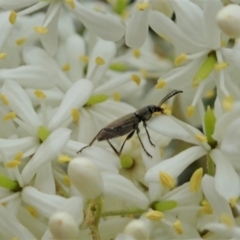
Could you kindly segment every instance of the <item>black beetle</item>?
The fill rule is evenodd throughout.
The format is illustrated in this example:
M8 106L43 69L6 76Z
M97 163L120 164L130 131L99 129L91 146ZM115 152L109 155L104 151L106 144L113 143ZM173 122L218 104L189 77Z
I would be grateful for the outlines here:
M164 113L164 109L160 106L170 98L175 95L183 91L177 90L173 90L163 98L160 102L158 106L153 105L149 105L140 109L133 113L128 114L115 120L99 131L98 133L88 145L80 149L77 153L82 152L82 150L92 145L96 139L99 141L107 140L109 144L117 155L120 156L126 141L131 138L134 134L136 132L142 147L148 156L152 157L146 150L143 144L139 135L140 130L139 129L139 123L142 122L147 134L149 142L152 146L156 146L152 142L149 135L146 122L151 118L153 113L157 112ZM129 133L123 143L121 147L119 153L109 140L118 137L122 136L127 134Z

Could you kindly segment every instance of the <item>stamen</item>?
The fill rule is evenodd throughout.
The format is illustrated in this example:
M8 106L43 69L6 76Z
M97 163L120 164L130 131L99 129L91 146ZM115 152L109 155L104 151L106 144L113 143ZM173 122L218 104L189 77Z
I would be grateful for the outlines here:
M226 111L230 111L232 109L234 101L232 96L230 95L226 97L225 98L223 101L223 107Z
M36 26L34 27L34 31L40 34L45 34L49 31L48 30L46 27Z
M15 118L16 118L16 113L14 112L10 112L6 114L3 119L5 121L11 120Z
M119 93L118 92L114 92L113 95L114 100L118 102L120 101L121 97Z
M0 94L0 99L2 100L3 104L7 106L9 104L9 100L7 98L4 94Z
M80 114L79 113L78 109L74 108L71 109L72 121L74 122L78 122Z
M5 167L8 168L14 168L20 165L22 163L20 161L16 160L11 160L13 161L8 161L10 162L5 163Z
M133 49L133 51L132 52L134 57L136 58L140 58L141 57L141 53L139 49Z
M42 91L38 89L37 88L34 92L34 95L41 100L45 99L46 97L45 93Z
M164 216L164 214L162 212L158 211L152 211L148 212L145 216L147 216L145 217L152 221L160 221Z
M235 207L238 200L238 197L234 197L236 198L231 198L229 202L231 206L231 207Z
M16 22L17 17L17 13L15 11L11 11L9 17L9 21L12 25L13 24Z
M195 138L202 143L206 143L207 141L207 137L201 134L197 134L196 133Z
M182 224L180 220L179 220L175 221L175 223L173 225L174 230L180 235L183 234L184 230L182 226Z
M64 176L63 177L63 181L66 186L70 187L71 186L71 182L69 177L66 175Z
M104 59L98 56L99 57L96 57L95 61L96 65L100 66L105 64L105 63Z
M163 89L166 85L167 84L165 80L164 79L160 79L156 85L155 86L156 89Z
M225 215L227 214L222 214L219 219L220 222L223 223L229 227L231 227L235 224L234 223L230 217L231 216Z
M73 10L75 7L75 5L74 0L65 0L67 4L69 4Z
M0 60L5 59L7 55L7 53L0 53Z
M186 54L183 53L179 55L174 61L175 66L178 66L187 60L187 58Z
M61 163L67 163L71 161L73 159L67 155L60 155L58 159L58 162Z
M28 39L24 38L20 38L15 41L15 42L17 46L19 46L23 45L26 41Z
M136 74L132 74L131 77L132 82L133 81L139 86L141 82L141 78L137 75Z
M175 185L175 181L174 180L168 173L164 172L160 172L159 175L159 179L161 183L165 188L169 189L173 189Z
M228 64L225 62L220 62L222 63L215 64L215 70L218 71L222 70L228 67Z
M189 188L190 192L196 192L196 194L199 190L201 185L201 182L203 174L203 168L200 168L196 170L193 174L190 180Z
M67 63L61 68L62 70L62 71L66 72L70 70L71 67L69 63Z
M26 208L31 215L36 218L39 216L38 212L37 212L36 208L35 208L32 206L27 206Z
M149 7L149 3L147 2L144 2L136 4L136 8L141 11L142 11L148 8Z
M204 98L208 98L207 99L211 98L215 96L215 91L213 90L209 90L209 92L208 90L204 96Z
M187 116L190 117L194 116L195 112L195 107L193 106L189 106L187 109Z
M213 214L213 210L211 206L208 201L204 200L203 202L202 200L202 207L201 211L203 214L207 214L208 215Z
M80 55L79 58L79 60L85 63L88 63L89 61L89 57L88 56Z

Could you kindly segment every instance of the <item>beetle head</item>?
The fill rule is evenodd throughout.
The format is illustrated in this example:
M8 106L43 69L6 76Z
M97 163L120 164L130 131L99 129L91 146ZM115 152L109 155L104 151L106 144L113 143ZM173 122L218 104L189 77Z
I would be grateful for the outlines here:
M162 108L158 106L153 105L149 105L148 108L149 112L152 114L156 112L163 112L163 108Z

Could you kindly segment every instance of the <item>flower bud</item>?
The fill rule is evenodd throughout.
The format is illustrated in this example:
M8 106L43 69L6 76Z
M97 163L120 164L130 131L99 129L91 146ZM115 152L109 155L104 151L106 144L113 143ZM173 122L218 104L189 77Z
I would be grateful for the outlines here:
M84 198L89 199L95 199L101 195L103 190L103 183L101 175L99 171L95 165L92 162L85 158L80 157L72 160L69 165L68 170L68 174L70 178L71 182L74 186L82 194Z
M219 27L224 33L233 38L239 38L240 36L240 5L230 4L221 9L218 13L216 17L217 23Z
M65 212L60 212L52 215L49 220L49 228L55 240L56 239L60 240L69 239L78 239L78 227L76 222L73 218L72 216Z
M137 240L147 239L149 238L147 228L144 222L140 220L133 220L125 227L124 232L124 233L129 235L133 237Z

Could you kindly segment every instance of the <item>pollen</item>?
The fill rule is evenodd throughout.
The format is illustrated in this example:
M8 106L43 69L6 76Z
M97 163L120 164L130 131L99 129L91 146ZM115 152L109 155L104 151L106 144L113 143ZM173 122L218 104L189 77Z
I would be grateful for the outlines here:
M99 66L106 64L105 63L104 59L103 58L98 56L97 58L96 56L95 63Z
M152 211L148 212L145 216L147 216L145 217L152 221L160 221L164 216L164 214L162 212L158 211Z
M66 186L70 187L71 186L71 182L69 177L66 175L64 176L63 177L63 182Z
M16 118L16 113L14 112L10 112L6 114L3 118L4 121L12 120L12 119Z
M67 163L71 161L73 159L67 155L60 155L58 159L58 162L61 163Z
M0 94L0 99L2 100L3 104L7 106L9 104L9 100L7 98L4 94Z
M141 11L142 11L148 8L149 7L149 3L145 2L140 3L136 4L136 8Z
M85 63L88 63L89 61L89 57L88 56L80 55L79 58L79 60Z
M202 207L201 211L203 214L207 214L208 215L213 214L213 210L211 206L208 201L204 200L202 202Z
M196 139L202 143L208 142L207 141L207 137L201 134L196 134L195 137Z
M231 198L229 202L231 206L231 207L235 207L238 200L238 197L234 197L236 198Z
M183 234L184 230L182 224L180 220L178 220L174 222L173 227L176 232L180 235Z
M171 115L172 113L172 106L168 104L163 104L162 107L164 109L164 113L167 115Z
M232 227L234 224L231 218L226 214L222 214L219 219L219 221L229 227Z
M169 189L173 189L175 185L175 181L174 180L168 173L164 172L160 172L159 175L159 179L161 183L165 188Z
M74 0L65 0L67 4L69 4L72 9L76 8L75 7L75 5Z
M132 74L131 79L133 81L139 86L141 82L141 78L137 75L136 74Z
M199 190L201 185L201 182L203 174L203 168L200 168L196 170L193 174L190 180L190 183L189 188L190 192L196 192L196 194Z
M33 217L37 218L39 215L36 209L37 208L35 208L32 206L27 206L26 209Z
M208 98L207 99L211 98L215 96L215 91L213 90L209 90L209 92L208 90L204 96L204 98Z
M22 163L20 161L13 159L15 160L10 161L6 163L5 162L5 167L8 168L14 168L20 165Z
M0 60L5 59L7 55L7 53L0 53Z
M218 71L225 69L227 66L228 68L228 64L225 62L220 62L222 63L215 64L215 70Z
M9 15L9 21L12 25L13 24L16 22L17 17L17 13L15 11L11 11Z
M36 26L35 25L34 30L35 32L41 34L45 34L49 31L48 30L46 27Z
M73 122L77 122L79 119L80 114L79 113L78 109L74 108L71 109L72 120Z
M223 107L226 111L230 111L232 109L234 101L232 96L230 95L226 97L225 98L223 101Z
M19 152L15 155L14 160L19 161L20 161L23 156L23 152L21 151Z
M118 102L120 101L121 97L119 93L120 92L114 92L113 95L114 100Z
M34 95L38 98L42 100L46 98L46 96L44 92L38 89L37 88L34 92Z
M61 68L62 70L62 71L66 72L70 70L71 67L69 63L67 63Z
M156 89L163 89L166 85L166 81L164 79L160 79L156 85L155 86Z
M179 55L174 61L175 66L179 66L180 65L187 60L187 56L183 53Z
M141 51L138 49L133 49L133 51L132 52L134 57L136 58L140 58L141 56Z
M20 38L15 41L15 42L17 46L19 46L23 45L26 41L28 39L24 38Z
M195 107L193 106L189 106L187 109L187 116L190 117L194 116L195 112Z

